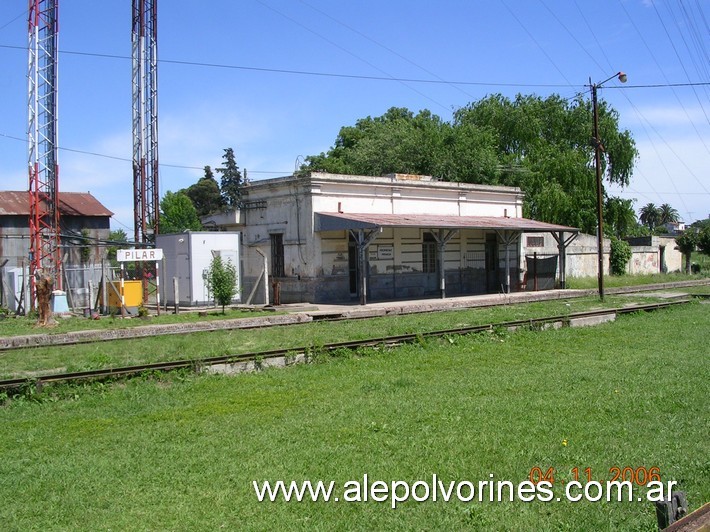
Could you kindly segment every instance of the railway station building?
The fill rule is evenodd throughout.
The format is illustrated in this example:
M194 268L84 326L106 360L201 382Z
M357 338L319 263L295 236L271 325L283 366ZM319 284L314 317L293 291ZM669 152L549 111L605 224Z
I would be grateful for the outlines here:
M521 236L526 233L551 234L558 243L559 255L555 258L557 285L564 286L565 247L578 235L578 229L522 218L523 193L519 188L440 181L430 176L393 174L382 177L343 175L314 172L306 176L290 176L254 182L244 188L241 208L202 218L205 228L221 231L238 231L241 236L242 301L258 303L265 299L264 284L281 303L309 302L313 303L366 302L518 291L526 288L526 263Z

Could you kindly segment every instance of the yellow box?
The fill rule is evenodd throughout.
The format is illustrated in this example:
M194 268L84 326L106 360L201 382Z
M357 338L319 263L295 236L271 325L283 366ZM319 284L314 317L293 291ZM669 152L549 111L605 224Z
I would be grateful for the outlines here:
M143 302L143 294L142 281L138 280L126 280L124 283L124 296L125 306L128 308L137 308L141 306ZM113 308L120 309L121 305L119 296L120 292L120 281L112 281L110 284L116 289L109 287L108 290L109 295L108 300L108 307Z

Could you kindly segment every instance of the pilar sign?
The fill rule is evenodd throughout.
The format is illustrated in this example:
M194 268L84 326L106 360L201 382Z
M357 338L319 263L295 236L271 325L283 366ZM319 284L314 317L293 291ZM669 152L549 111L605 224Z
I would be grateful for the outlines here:
M147 261L160 261L163 257L163 250L159 248L153 249L121 249L117 250L117 261L120 262Z

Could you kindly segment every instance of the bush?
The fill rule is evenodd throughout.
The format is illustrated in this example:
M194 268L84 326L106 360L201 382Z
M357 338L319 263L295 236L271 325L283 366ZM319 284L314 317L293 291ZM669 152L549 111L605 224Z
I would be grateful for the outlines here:
M225 306L229 304L232 300L237 291L237 276L236 267L230 261L224 262L220 256L215 256L212 260L208 273L207 280L208 289L213 296L216 303L222 306L222 313L225 314Z
M625 241L615 238L611 238L610 263L610 271L611 275L624 275L626 272L626 267L632 255L632 252L629 244Z

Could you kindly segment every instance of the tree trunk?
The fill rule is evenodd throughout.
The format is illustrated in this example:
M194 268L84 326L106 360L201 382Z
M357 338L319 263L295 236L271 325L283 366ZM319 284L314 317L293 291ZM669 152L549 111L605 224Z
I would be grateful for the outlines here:
M691 273L691 253L686 253L685 256L685 273L688 275L692 274Z
M36 289L36 294L38 305L38 311L39 315L37 325L43 327L49 326L51 315L50 302L53 285L53 280L49 277L43 277L37 282Z

